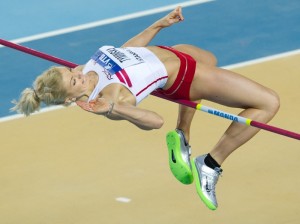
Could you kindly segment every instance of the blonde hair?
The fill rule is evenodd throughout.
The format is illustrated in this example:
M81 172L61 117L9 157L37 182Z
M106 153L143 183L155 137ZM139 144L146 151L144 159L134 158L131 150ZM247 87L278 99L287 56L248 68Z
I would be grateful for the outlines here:
M37 77L33 84L33 88L27 88L22 91L19 101L11 101L16 105L10 111L16 111L25 115L28 116L32 113L39 110L42 103L49 105L54 105L65 104L65 100L67 97L67 93L63 86L63 81L62 75L58 68L59 67L52 67L47 70Z

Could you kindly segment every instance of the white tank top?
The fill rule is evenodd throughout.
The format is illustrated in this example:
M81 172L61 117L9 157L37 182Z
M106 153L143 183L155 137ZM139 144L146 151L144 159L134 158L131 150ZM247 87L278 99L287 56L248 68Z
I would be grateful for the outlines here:
M86 74L91 71L98 73L98 82L95 88L89 97L88 101L92 100L98 97L99 93L107 86L114 83L120 84L126 87L136 97L136 104L140 103L145 98L153 91L159 88L163 88L167 81L168 75L165 67L161 61L150 51L146 48L138 47L116 48L112 46L103 46L92 56L83 69L83 74Z

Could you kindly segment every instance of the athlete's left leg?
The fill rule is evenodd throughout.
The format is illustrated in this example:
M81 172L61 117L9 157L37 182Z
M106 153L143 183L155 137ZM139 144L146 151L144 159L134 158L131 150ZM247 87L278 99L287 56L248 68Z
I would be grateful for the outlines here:
M181 105L179 105L178 117L177 122L176 130L167 133L167 143L169 154L169 162L170 168L174 176L181 182L185 184L189 184L192 183L193 179L190 162L191 148L189 144L191 123L193 119L195 113L195 109ZM212 53L199 48L195 47L191 45L182 44L173 46L173 48L179 51L190 55L199 63L204 64L208 66L215 66L217 62L216 57Z

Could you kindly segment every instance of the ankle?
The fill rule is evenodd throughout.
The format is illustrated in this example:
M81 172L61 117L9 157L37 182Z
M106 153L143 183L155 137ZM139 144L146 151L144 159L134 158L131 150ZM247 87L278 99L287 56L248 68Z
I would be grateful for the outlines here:
M181 128L176 128L176 130L180 130L183 134L187 143L189 143L190 138L189 133L189 131L187 130L185 130Z
M218 168L222 167L221 166L212 156L208 153L206 157L204 159L204 163L209 167L213 169Z

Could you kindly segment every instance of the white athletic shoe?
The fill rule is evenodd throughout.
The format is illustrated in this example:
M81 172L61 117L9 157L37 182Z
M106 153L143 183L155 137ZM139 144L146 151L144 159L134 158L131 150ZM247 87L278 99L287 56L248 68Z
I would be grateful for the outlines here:
M218 206L217 200L216 198L215 189L218 179L222 172L222 168L218 168L212 169L206 165L205 166L204 159L207 155L202 155L192 160L192 169L195 180L197 193L208 208L212 210L216 210Z

